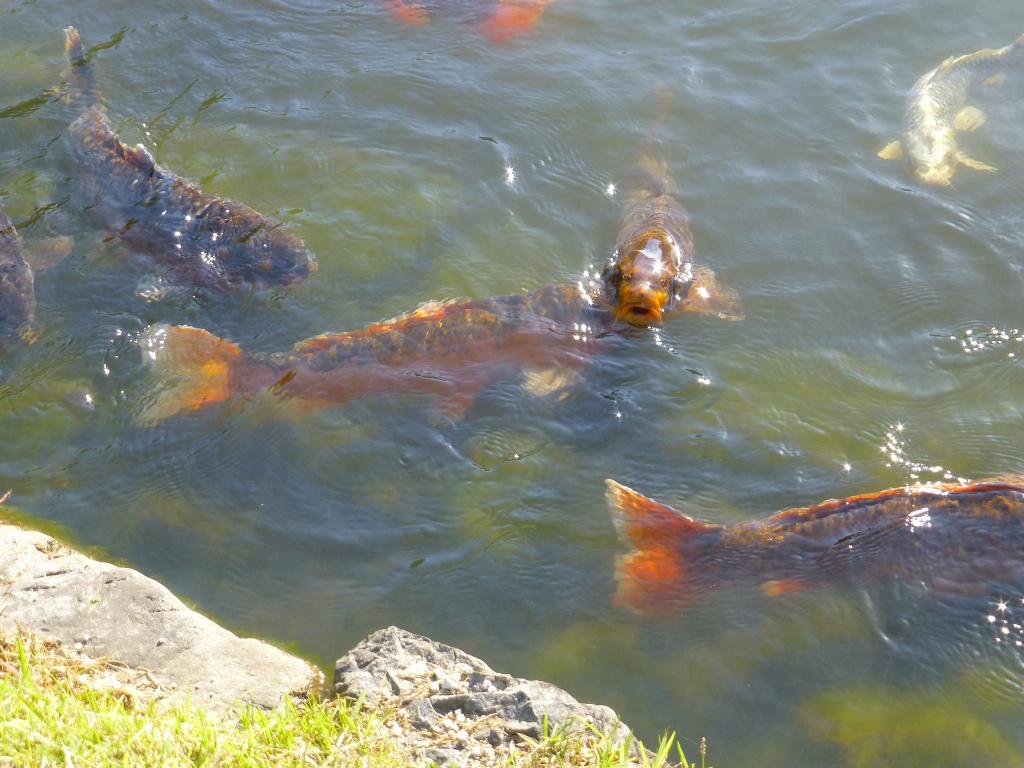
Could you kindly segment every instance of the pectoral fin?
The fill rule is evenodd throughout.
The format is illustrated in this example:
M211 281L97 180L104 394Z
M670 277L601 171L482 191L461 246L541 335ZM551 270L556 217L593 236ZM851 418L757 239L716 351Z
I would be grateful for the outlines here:
M894 140L888 144L881 150L877 153L878 157L888 160L898 160L902 158L903 154L899 140Z
M692 269L692 280L688 282L680 293L680 311L697 312L713 316L725 320L738 321L745 318L737 293L719 281L711 269L702 267Z
M976 107L966 106L956 116L954 122L954 126L957 130L966 131L973 131L980 127L986 122L986 115Z
M963 154L959 154L957 158L960 164L975 170L994 173L998 170L995 166L989 164L972 158Z
M761 586L762 592L767 596L772 597L799 592L805 590L810 586L809 583L801 579L776 579L763 582Z
M25 251L26 260L36 273L50 268L64 260L74 250L74 238L66 235L45 238L26 246Z
M986 86L993 86L1001 84L1006 80L1006 73L999 73L988 78L982 81L982 84Z
M578 372L569 368L559 367L536 369L527 371L524 380L524 388L533 395L539 397L544 397L563 390L578 383L580 379Z

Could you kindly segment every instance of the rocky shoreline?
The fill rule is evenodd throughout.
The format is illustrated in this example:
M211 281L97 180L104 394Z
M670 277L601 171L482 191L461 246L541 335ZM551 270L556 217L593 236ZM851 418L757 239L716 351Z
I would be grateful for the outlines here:
M188 701L218 716L228 716L233 706L243 703L270 710L287 697L300 700L312 694L362 699L365 706L393 713L389 722L390 735L422 763L466 767L502 765L513 750L557 729L586 731L625 739L630 733L610 707L581 703L554 685L495 672L486 663L458 649L394 627L378 630L338 659L331 688L326 686L322 670L261 640L239 637L188 607L163 586L135 570L92 559L49 535L0 523L0 629L37 634L88 657L111 659L144 675L161 697L173 704Z

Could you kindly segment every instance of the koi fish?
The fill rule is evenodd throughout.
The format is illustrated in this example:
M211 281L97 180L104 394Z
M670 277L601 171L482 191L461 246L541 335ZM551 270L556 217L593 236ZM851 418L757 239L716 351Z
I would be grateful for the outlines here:
M724 286L710 269L693 265L693 244L685 213L675 197L663 163L647 163L644 179L627 192L624 219L615 256L593 285L551 285L527 294L474 299L462 298L427 303L404 315L354 331L326 334L301 342L289 352L265 356L247 355L235 344L189 326L155 326L144 341L149 362L162 374L174 380L149 406L143 420L151 421L271 387L287 396L332 404L375 394L426 392L439 398L447 415L460 417L482 387L515 371L524 372L527 388L537 396L565 389L606 345L604 338L629 326L660 325L670 314L696 312L734 321L743 317L735 292Z
M14 341L31 341L36 304L33 272L23 256L22 240L8 216L0 208L0 343Z
M339 403L367 396L415 392L436 396L444 412L456 419L470 406L477 392L489 383L522 372L531 391L538 395L564 389L592 358L606 348L608 335L622 328L620 317L633 324L639 315L615 310L610 297L588 294L578 285L552 285L527 294L475 299L465 298L429 303L396 318L354 331L321 335L299 343L289 352L266 355L248 355L236 344L194 327L156 325L142 339L146 359L166 382L141 419L150 422L217 403L236 395L249 395L271 388L283 395L321 404ZM662 319L670 312L699 312L721 315L720 306L733 306L731 292L716 300L722 287L710 270L693 270L686 278L687 287L666 307L654 304L642 320Z
M281 224L268 218L243 203L203 193L199 187L157 164L152 155L141 143L132 148L123 143L111 127L96 84L92 52L85 52L78 32L73 26L65 29L70 101L83 111L64 134L68 150L82 172L88 207L125 241L148 252L177 279L188 284L224 291L234 288L261 289L303 281L316 267L316 261L301 239L283 229Z
M978 594L995 583L1019 583L1024 577L1024 476L1009 476L964 485L950 484L918 485L828 501L806 508L788 509L764 519L727 526L697 520L607 479L607 498L617 530L633 549L618 560L616 604L640 614L655 614L684 607L703 594L734 583L757 583L768 596L797 591L825 582L897 578L924 584L938 591Z
M985 49L958 57L951 57L918 79L907 96L902 140L893 140L877 154L884 159L905 159L915 177L922 183L940 186L948 186L959 164L981 171L996 172L994 166L969 157L958 148L955 135L957 130L972 131L984 124L986 118L983 112L973 106L965 106L970 89L977 83L995 84L1004 80L1007 67L1024 62L1024 34L1010 45L999 49Z
M476 22L475 26L493 42L503 43L530 30L539 20L545 9L553 0L492 0L486 4L490 9L482 19ZM423 26L430 22L430 9L438 4L434 2L421 3L407 0L382 0L394 17L410 25ZM447 4L451 4L453 0L447 0Z
M640 157L634 180L624 192L624 215L614 255L600 276L603 283L602 300L612 308L616 319L635 325L661 324L666 314L682 303L691 311L699 311L729 320L740 320L743 316L736 294L718 282L711 270L694 266L694 244L687 215L677 197L677 190L662 156L649 151Z

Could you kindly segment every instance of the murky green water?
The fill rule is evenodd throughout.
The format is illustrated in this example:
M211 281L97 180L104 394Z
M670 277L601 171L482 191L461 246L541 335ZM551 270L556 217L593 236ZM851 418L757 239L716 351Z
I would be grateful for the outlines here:
M718 766L1024 764L1024 660L1020 594L954 601L895 584L767 598L749 588L721 591L678 616L642 620L612 608L614 560L621 551L603 500L603 479L610 476L705 519L732 522L828 498L952 474L974 478L1024 469L1024 314L1024 156L1019 143L1024 77L993 89L979 100L990 121L962 141L973 155L1000 167L995 177L962 169L950 189L924 189L874 153L897 133L905 90L946 56L1008 43L1024 30L1024 7L1016 0L819 3L808 0L703 2L562 0L550 6L535 31L506 45L493 45L475 30L465 2L421 28L401 25L374 2L59 3L0 1L0 195L29 242L72 233L72 255L36 277L42 338L28 353L0 360L0 488L13 487L18 505L135 565L236 630L284 642L325 665L373 629L392 623L456 644L515 674L548 678L582 698L610 704L646 738L670 728L695 741L706 735ZM191 323L266 352L323 331L355 328L432 299L512 293L575 276L611 252L619 205L606 189L626 176L656 117L659 84L674 93L663 144L691 217L699 258L742 294L747 320L734 324L686 317L622 346L561 403L532 398L515 379L488 387L457 427L438 427L433 405L417 398L375 399L311 413L267 395L145 427L134 418L148 386L135 339L153 322ZM283 219L318 253L322 269L300 287L257 298L152 296L153 262L119 249L78 209L61 134L71 112L43 93L61 77L62 27L72 22L90 44L125 36L97 59L110 112L125 141L145 141L168 168ZM988 622L999 599L1011 600L1008 613Z

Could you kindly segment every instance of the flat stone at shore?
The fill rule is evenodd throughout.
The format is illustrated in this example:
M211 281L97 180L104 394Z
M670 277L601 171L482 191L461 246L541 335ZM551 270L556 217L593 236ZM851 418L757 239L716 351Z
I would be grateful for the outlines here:
M322 686L322 673L311 664L259 640L240 638L188 607L163 586L136 571L97 561L66 547L48 535L0 523L0 626L11 629L18 627L50 637L94 657L107 656L135 668L147 670L161 681L173 686L171 701L187 699L209 711L222 713L239 701L268 709L278 705L286 694L301 697Z

